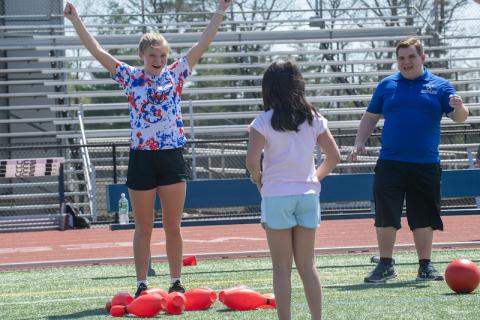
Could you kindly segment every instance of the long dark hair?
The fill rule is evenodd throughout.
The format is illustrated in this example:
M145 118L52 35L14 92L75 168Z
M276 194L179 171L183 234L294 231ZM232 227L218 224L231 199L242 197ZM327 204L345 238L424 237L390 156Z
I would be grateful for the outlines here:
M276 61L269 66L264 73L262 83L262 93L265 112L272 109L273 111L271 122L273 129L277 131L299 131L298 126L307 120L310 126L313 120L313 116L318 114L314 107L305 99L305 82L299 68L293 60L288 60L284 61Z

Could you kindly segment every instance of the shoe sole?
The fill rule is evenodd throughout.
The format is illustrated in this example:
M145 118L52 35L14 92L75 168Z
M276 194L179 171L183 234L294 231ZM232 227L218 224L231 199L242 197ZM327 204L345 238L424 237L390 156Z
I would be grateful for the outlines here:
M397 277L397 275L395 274L384 278L380 280L368 280L365 278L364 277L364 282L367 283L379 284L386 283L386 281Z
M422 282L423 281L442 281L445 279L441 276L434 278L426 278L418 277L417 276L416 281Z

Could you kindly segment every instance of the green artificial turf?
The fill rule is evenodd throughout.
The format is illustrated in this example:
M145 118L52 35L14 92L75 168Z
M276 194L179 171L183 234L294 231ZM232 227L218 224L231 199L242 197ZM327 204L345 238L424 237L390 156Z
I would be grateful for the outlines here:
M418 268L415 252L400 252L395 255L398 277L383 285L363 285L363 277L375 266L369 262L371 254L322 255L317 257L317 265L323 287L324 319L406 319L410 320L429 319L435 320L466 319L480 319L480 288L471 294L460 295L452 292L444 282L414 282ZM127 290L133 293L135 280L133 265L96 265L89 266L9 271L0 272L0 319L104 319L109 316L104 307L106 301L119 291ZM199 260L198 267L184 267L182 279L187 288L207 286L217 291L239 284L246 285L262 293L272 293L271 276L271 263L269 258ZM155 318L171 319L253 319L276 319L276 311L271 309L262 309L251 311L231 311L218 301L210 309L205 311L187 312L178 316L168 316L162 313ZM309 315L301 283L297 273L293 269L292 286L292 319L307 320ZM433 253L435 265L442 273L450 261L456 258L465 257L478 262L480 258L480 250L442 250ZM168 287L168 266L164 263L154 264L157 275L149 278L150 287Z

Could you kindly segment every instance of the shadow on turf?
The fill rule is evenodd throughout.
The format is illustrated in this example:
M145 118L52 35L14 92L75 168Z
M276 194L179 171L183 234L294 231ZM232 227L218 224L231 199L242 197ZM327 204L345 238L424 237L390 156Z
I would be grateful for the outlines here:
M388 289L393 288L403 288L410 287L418 289L429 287L429 286L426 282L412 281L398 281L396 282L382 283L378 284L370 283L363 283L343 285L339 284L340 285L327 285L323 287L328 288L333 288L345 291L366 290L374 288L384 288Z
M60 315L56 316L49 316L44 319L48 319L51 320L70 319L80 319L84 317L88 317L105 315L107 317L108 314L104 308L98 308L96 309L86 310L69 314Z
M258 272L267 271L271 271L271 268L257 268L253 269L237 269L223 270L201 271L182 272L182 274L187 275L210 274L238 273L239 271L246 272L251 271ZM359 264L341 265L317 265L317 269L348 268L363 268L363 267L375 265L376 264L369 261L368 263ZM135 276L132 272L132 274L127 276L123 275L121 276L101 277L89 278L92 280L101 280L116 279L131 278L135 278ZM416 260L412 262L396 262L395 265L400 266L415 266L419 264ZM169 276L169 273L158 273L155 275L151 275L148 277L160 277ZM447 264L452 261L446 260L439 260L434 262L437 264ZM471 261L479 263L480 259L471 259ZM294 266L291 270L297 270Z
M61 315L55 316L49 316L45 319L51 320L76 319L80 319L84 317L99 316L104 315L108 318L108 312L107 314L104 308L100 308L100 309L87 310L70 314ZM239 312L237 310L233 310L228 308L224 308L216 311L216 312L221 313Z
M272 270L271 268L256 268L254 269L240 269L220 270L204 271L200 271L182 272L182 275L187 275L210 274L224 274L228 273L249 272L251 271L256 272L264 272L264 271L268 272ZM362 268L366 266L370 266L372 264L353 264L351 265L318 265L316 269L344 268ZM117 279L132 278L136 277L133 273L127 276L123 275L121 276L99 277L89 278L92 280L100 280ZM169 276L169 273L155 273L157 274L149 277L164 277ZM296 270L296 267L292 267L292 270Z
M256 268L254 269L239 269L223 270L201 271L182 272L182 275L188 275L211 274L222 274L244 272L270 272L273 270L270 268ZM353 265L318 265L316 269L323 269L346 268L362 268L367 266L371 266L373 264L355 264ZM137 278L133 272L131 275L126 275L103 277L93 277L88 279L95 280L123 279L128 278ZM170 276L169 273L157 273L154 275L149 275L149 278L160 277L166 277ZM414 263L400 263L396 265L412 265L419 264L416 262ZM295 271L297 267L292 267L292 270Z
M448 297L453 296L457 297L460 296L472 296L472 297L476 295L480 294L480 292L474 291L475 292L467 293L457 293L453 292L445 293L443 295Z
M266 271L270 271L273 269L269 268L257 268L255 269L245 269L239 270L241 269L224 270L202 271L198 271L186 272L182 271L182 275L188 275L209 274L215 274L230 273L247 272L251 271L256 272ZM133 274L128 276L122 275L122 276L100 277L95 277L89 279L93 280L103 280L114 279L135 278L135 274L131 273ZM168 273L157 273L157 274L153 276L149 276L149 278L153 277L163 277L170 276L170 274Z

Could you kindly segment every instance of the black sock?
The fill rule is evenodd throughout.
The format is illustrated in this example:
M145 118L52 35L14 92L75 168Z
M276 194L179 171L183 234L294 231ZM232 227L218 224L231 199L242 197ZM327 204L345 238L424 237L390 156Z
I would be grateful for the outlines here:
M393 263L393 259L391 258L384 257L380 257L380 263L388 265L392 265Z
M419 262L419 264L428 264L432 261L429 259L420 259Z

